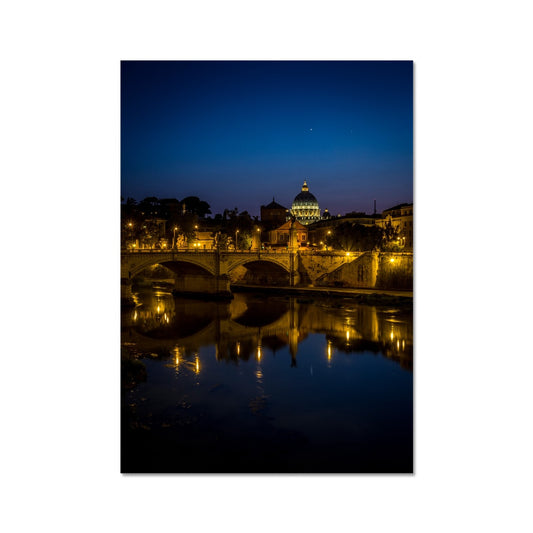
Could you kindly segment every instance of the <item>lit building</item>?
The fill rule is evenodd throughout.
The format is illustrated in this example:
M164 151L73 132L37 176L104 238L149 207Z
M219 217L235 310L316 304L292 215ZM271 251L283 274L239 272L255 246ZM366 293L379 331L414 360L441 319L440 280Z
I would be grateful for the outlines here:
M296 220L293 221L289 220L279 227L273 230L269 231L269 243L273 246L289 246L290 234L291 226L296 232L296 240L298 247L307 246L308 238L308 228Z
M301 192L294 199L290 213L302 224L307 225L320 220L321 216L318 202L315 196L309 192L309 189L306 181L304 181Z
M207 250L211 250L215 248L215 240L213 236L211 231L195 231L195 237L191 239L188 243L188 247L191 248L205 251Z
M390 222L392 226L399 230L399 236L400 244L406 249L413 249L413 203L403 203L383 211L380 225L383 227Z

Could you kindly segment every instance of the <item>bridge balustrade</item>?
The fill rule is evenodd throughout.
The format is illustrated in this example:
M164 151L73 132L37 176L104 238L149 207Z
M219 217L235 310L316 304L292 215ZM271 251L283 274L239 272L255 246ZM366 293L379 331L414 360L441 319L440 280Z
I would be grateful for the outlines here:
M189 248L175 248L161 249L139 248L122 250L123 253L138 253L157 254L180 253L216 254L217 250L212 249L208 250ZM287 250L226 250L220 249L218 253L244 254L253 255L258 253L265 254L286 254L290 252Z

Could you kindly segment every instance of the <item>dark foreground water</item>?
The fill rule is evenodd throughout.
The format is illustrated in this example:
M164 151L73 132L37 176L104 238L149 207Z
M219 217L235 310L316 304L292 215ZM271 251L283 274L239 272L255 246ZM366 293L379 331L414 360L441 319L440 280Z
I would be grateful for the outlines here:
M412 307L381 307L358 305L350 299L319 299L237 294L231 303L202 302L175 298L166 292L148 291L136 294L137 307L122 314L122 472L247 472L254 473L309 472L413 472L413 384Z

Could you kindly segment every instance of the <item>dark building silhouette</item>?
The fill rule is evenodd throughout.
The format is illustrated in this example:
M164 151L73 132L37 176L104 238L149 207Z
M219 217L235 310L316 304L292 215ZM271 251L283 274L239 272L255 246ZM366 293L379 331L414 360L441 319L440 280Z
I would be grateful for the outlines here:
M260 209L261 215L261 221L265 222L274 227L283 224L287 220L288 210L283 206L275 202L274 198L273 196L273 201L265 206L262 205Z

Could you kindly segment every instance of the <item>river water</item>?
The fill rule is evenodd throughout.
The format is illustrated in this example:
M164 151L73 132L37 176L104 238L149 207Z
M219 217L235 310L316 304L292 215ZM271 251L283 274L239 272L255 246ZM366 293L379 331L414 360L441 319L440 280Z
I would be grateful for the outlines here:
M231 303L207 302L176 298L164 291L146 290L135 294L137 306L122 313L122 429L121 440L122 472L320 473L383 472L405 473L413 471L413 330L411 306L373 306L356 304L351 298L327 298L277 297L254 294L236 294Z

